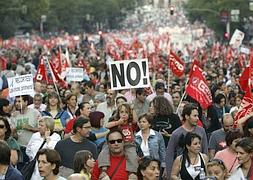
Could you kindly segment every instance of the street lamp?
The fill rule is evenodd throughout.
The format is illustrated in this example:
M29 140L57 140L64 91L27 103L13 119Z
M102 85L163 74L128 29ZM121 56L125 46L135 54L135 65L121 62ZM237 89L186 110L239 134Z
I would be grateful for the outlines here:
M46 21L47 16L45 15L41 15L40 28L41 36L45 35L44 34L44 29L43 25Z

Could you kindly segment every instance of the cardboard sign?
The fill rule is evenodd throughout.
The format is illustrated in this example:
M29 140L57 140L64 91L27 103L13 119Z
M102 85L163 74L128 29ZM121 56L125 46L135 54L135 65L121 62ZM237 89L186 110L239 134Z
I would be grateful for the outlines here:
M79 82L83 80L84 78L84 73L83 68L66 68L66 80L69 82L74 81Z
M137 60L132 60L114 61L109 63L110 78L111 82L111 87L113 90L117 90L135 88L139 88L148 87L150 86L149 75L148 60L146 59L135 59Z
M236 29L229 43L231 45L232 45L233 48L239 48L242 43L243 40L245 35L244 32L240 31L241 30Z
M12 97L24 95L31 95L31 97L34 93L33 75L31 74L27 74L29 75L25 75L13 77L7 79L8 81L9 92L9 96Z

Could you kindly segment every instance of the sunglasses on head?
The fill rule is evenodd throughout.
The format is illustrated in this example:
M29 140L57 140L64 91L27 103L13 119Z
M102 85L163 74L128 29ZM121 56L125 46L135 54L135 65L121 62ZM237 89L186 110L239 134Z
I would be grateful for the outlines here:
M109 140L110 145L111 144L115 144L117 142L118 143L122 143L123 141L123 139L119 139L115 140Z
M6 128L5 127L5 125L0 125L0 129Z

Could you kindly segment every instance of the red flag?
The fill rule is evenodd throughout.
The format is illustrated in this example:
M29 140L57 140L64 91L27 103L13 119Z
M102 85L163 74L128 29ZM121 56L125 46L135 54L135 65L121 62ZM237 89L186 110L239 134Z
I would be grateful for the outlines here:
M62 79L53 67L52 63L49 61L49 64L52 75L53 81L59 83L61 86L66 87L67 87L67 83Z
M253 86L252 88L253 82L252 84L253 75L253 71L252 73L253 67L253 55L251 52L250 59L250 63L249 67L246 68L242 74L241 78L240 79L240 84L241 88L245 91L245 94L242 101L239 109L235 117L234 127L237 127L238 120L243 117L252 112L253 112L253 102L252 93L251 93Z
M205 109L212 104L212 97L211 92L209 88L206 83L206 81L200 70L200 68L193 68L193 70L188 84L186 88L186 93L198 102L199 102L203 109Z
M46 69L44 61L44 60L43 56L40 60L40 63L38 67L36 75L34 79L36 80L34 81L43 81L48 83L47 72L46 74Z
M171 51L170 50L169 61L168 59L169 63L169 66L171 70L175 75L179 77L183 75L185 70L185 64L176 54Z

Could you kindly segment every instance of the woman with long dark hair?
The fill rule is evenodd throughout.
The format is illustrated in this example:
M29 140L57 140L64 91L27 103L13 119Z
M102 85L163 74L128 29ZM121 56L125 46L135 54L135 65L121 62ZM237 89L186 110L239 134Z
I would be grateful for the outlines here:
M188 133L187 133L184 139L184 147L183 154L177 157L174 162L173 165L171 175L171 179L174 180L182 179L183 180L199 180L200 178L200 174L201 170L205 171L206 173L206 168L205 164L209 161L207 155L200 153L201 147L201 138L198 134L190 132Z

